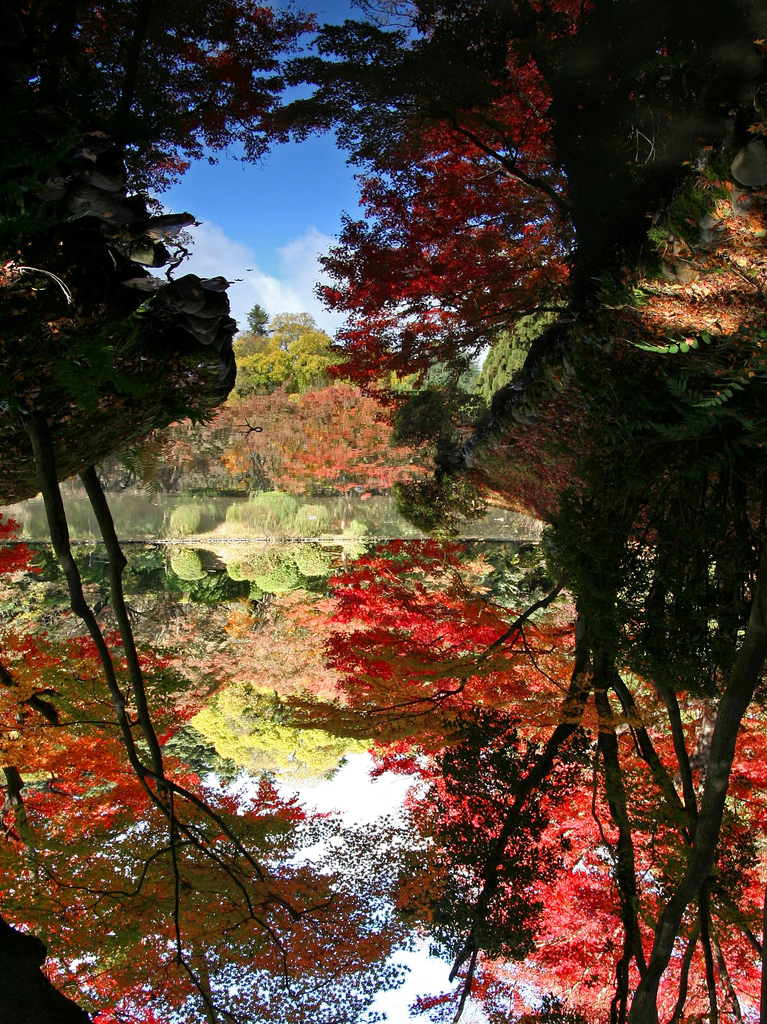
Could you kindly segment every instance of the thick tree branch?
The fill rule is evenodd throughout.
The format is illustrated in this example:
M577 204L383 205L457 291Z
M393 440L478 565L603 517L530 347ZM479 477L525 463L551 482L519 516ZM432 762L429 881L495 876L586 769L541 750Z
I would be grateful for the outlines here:
M152 0L140 0L131 37L126 49L124 64L125 71L119 100L115 107L112 124L114 133L117 137L130 113L134 101L142 51L145 45L153 3Z
M25 413L20 417L32 445L38 482L43 498L53 547L64 573L68 588L71 608L84 622L96 647L130 762L140 782L152 799L156 799L146 781L151 774L138 755L127 713L125 699L117 680L111 654L92 610L85 599L79 570L72 554L67 521L59 487L52 440L46 419L37 412Z
M724 985L733 1014L738 1022L742 1020L742 1012L739 1000L732 981L722 949L720 944L712 921L711 920L709 931L712 948L715 955L719 976Z
M706 984L709 1000L710 1024L718 1024L718 1004L713 954L710 937L710 913L707 883L703 883L698 896L700 928L700 936L704 954Z
M674 747L681 776L685 807L693 825L697 824L698 809L690 762L685 740L680 710L675 692L670 687L660 686L658 690L666 705Z
M597 655L594 659L594 692L599 721L598 743L604 764L606 797L611 816L618 830L618 839L616 881L620 899L623 922L633 955L641 976L647 969L638 921L638 891L635 866L635 853L630 820L628 813L628 800L623 781L614 719L608 696L609 679L614 681L614 670L612 664L603 664L603 656ZM625 1016L622 1010L621 1019Z
M698 919L695 924L693 931L685 947L680 970L679 992L676 1004L669 1024L677 1024L681 1021L687 996L689 981L689 973L695 949L700 933L700 923Z
M633 729L641 755L649 767L654 780L672 811L688 816L685 806L680 799L674 784L658 754L643 722L633 696L616 669L611 673L610 684L616 693ZM690 841L689 831L684 829L686 841Z
M18 931L0 917L0 958L4 967L0 975L0 1002L3 1024L48 1024L90 1024L91 1019L87 1013L55 989L41 970L47 953L46 946L38 937Z
M110 510L95 469L93 465L79 474L97 520L107 553L112 605L119 630L129 672L139 723L148 746L155 775L161 778L164 774L163 761L159 742L153 726L148 706L143 676L125 603L122 582L122 573L127 562L119 544Z
M39 870L35 833L29 824L22 794L24 783L17 767L7 766L2 768L5 779L6 787L6 795L5 804L1 812L3 821L8 810L13 810L18 834L24 846L25 856L30 873L37 878Z

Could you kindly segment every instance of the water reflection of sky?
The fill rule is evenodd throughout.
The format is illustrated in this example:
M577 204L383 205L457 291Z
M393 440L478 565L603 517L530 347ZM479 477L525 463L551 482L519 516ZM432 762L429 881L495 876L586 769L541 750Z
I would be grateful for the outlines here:
M408 791L414 783L413 777L386 772L375 778L370 776L375 761L368 752L347 755L339 769L328 778L305 781L298 787L293 783L279 782L278 789L283 797L298 796L301 806L309 813L335 816L345 829L373 825L386 817L399 818ZM385 1014L384 1020L392 1022L404 1021L410 1018L410 1007L419 996L441 993L447 989L450 966L445 960L430 955L428 941L415 940L411 949L399 949L390 960L407 971L403 984L396 989L379 992L373 1002L360 1018L360 1024L380 1019L377 1014ZM258 803L258 778L242 773L226 790L236 796L244 809ZM321 842L300 851L295 860L319 859L326 853L327 843ZM477 1008L468 1005L465 1018L468 1024L482 1024L486 1018ZM205 780L208 787L219 788L219 780L212 774Z
M296 792L304 809L322 814L336 813L344 827L372 825L386 817L399 817L405 798L414 783L414 777L387 772L375 778L370 777L375 760L366 752L349 754L340 768L329 778L306 783L297 790L293 784L283 784L280 788L285 797ZM399 950L391 960L407 969L406 981L398 988L378 993L363 1019L375 1019L375 1013L385 1013L388 1021L395 1022L408 1020L409 1008L419 996L439 994L449 988L448 979L451 963L429 954L429 941L416 940L412 949ZM469 1001L462 1019L468 1024L481 1024L487 1019L477 1005ZM243 777L235 785L235 791L246 801L257 789L257 780ZM302 857L320 856L321 850L302 850Z

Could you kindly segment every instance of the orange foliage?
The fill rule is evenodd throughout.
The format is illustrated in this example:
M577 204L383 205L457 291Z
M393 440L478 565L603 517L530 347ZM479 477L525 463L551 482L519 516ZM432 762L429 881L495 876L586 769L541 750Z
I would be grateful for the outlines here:
M390 488L393 483L423 472L418 453L412 448L391 446L392 427L379 404L348 383L339 383L299 395L289 394L283 385L270 394L251 396L240 401L232 400L219 409L208 425L172 427L172 445L168 460L188 479L203 476L207 482L224 487L250 486L254 481L298 493L321 490L346 491L360 485L379 489Z

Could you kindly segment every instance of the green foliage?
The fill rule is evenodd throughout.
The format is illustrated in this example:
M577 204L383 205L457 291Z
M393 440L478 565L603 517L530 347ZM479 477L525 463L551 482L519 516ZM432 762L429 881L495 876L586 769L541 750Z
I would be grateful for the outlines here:
M687 338L676 341L670 340L668 344L659 343L657 344L648 344L640 342L632 341L631 344L642 350L659 354L675 354L680 353L685 354L692 350L699 349L699 339L707 345L711 344L712 339L710 333L703 331L698 337L692 338Z
M357 539L361 538L367 534L368 530L367 526L362 522L353 518L346 525L342 535L344 539Z
M254 573L251 580L265 593L277 594L282 593L290 593L300 588L303 581L303 577L294 561L287 559L280 559L274 567L263 573Z
M764 391L767 380L761 325L750 325L726 338L700 333L683 352L678 344L628 344L610 366L603 348L580 338L577 375L578 461L569 486L558 496L553 535L546 538L552 577L567 573L570 587L589 612L590 641L640 675L709 698L728 675L741 641L763 536L767 432Z
M291 372L289 380L289 391L303 393L312 388L324 386L328 381L327 368L338 360L331 350L331 338L319 329L305 330L288 344L288 352L291 362Z
M394 389L401 398L395 413L391 445L413 445L418 446L428 444L433 447L435 464L444 467L452 451L460 444L461 430L474 420L485 405L477 392L478 372L472 363L467 367L463 361L459 366L451 368L443 364L432 365L421 382L417 375L398 381Z
M248 501L252 509L264 509L266 515L279 524L284 524L290 521L295 515L298 509L298 502L290 493L277 491L263 492L252 495Z
M260 304L256 303L251 309L247 315L248 329L250 334L257 336L263 336L267 334L267 326L269 319L268 314Z
M477 384L477 391L489 403L496 392L510 382L523 365L532 342L557 318L555 313L540 313L522 317L511 330L501 332L495 337L482 365Z
M348 560L353 561L362 556L366 553L368 545L363 539L367 531L366 525L357 520L351 520L346 526L341 537L341 545L343 557Z
M168 753L178 758L198 775L203 778L211 771L224 783L231 783L240 772L240 768L235 762L220 755L213 744L198 729L185 725L178 729L164 746L164 753Z
M242 398L252 394L269 393L289 377L291 368L289 354L267 336L246 334L237 336L234 343L234 349L237 366L237 376L233 394L235 398Z
M489 588L487 599L494 604L512 611L524 607L545 596L554 585L547 569L543 545L517 543L512 541L488 544L480 541L475 548L494 569L485 578L484 584ZM475 545L468 543L467 550L473 550Z
M695 246L700 242L700 220L715 209L716 195L710 190L702 190L695 181L688 181L676 191L666 215L666 225L672 236L684 240L688 245Z
M228 563L227 571L231 579L238 581L248 581L258 590L258 597L268 594L289 593L298 589L316 589L332 573L332 555L317 544L296 544L288 547L266 548L251 550L244 559Z
M719 186L712 184L722 178L729 178L732 154L721 154L715 164L707 167L701 179L689 179L675 191L670 203L661 215L657 215L646 236L661 256L668 252L676 239L693 248L700 244L700 221L707 214L714 212L717 201L729 198L729 193Z
M247 503L235 503L227 511L227 522L242 524L250 530L262 533L267 536L278 535L290 535L294 532L293 524L298 508L298 502L293 496L285 492L271 491L252 494Z
M332 570L332 559L330 553L317 544L300 544L293 549L293 558L297 568L302 575L308 577L326 577L330 575Z
M228 522L241 523L250 529L269 534L286 533L298 509L298 503L292 495L282 492L261 492L251 495L247 503L236 503L229 507L226 518Z
M450 408L446 402L444 394L432 387L428 387L412 393L405 403L399 407L395 415L393 432L391 440L391 444L421 444L434 439L437 443L447 440L448 444L455 436L452 427Z
M53 369L54 380L68 398L75 403L87 414L92 414L98 409L100 398L105 388L113 389L119 395L129 395L139 398L148 396L149 381L134 373L132 359L144 328L143 316L140 311L120 323L108 324L96 334L80 335L70 340ZM124 372L124 368L130 366L129 372Z
M198 532L202 521L202 512L199 506L190 504L183 504L174 509L171 513L169 521L169 531L171 535L180 536L187 536Z
M417 529L436 538L445 538L457 536L464 521L479 518L486 513L487 504L480 496L474 484L465 476L443 474L438 471L433 478L394 484L398 513Z
M192 581L202 578L205 574L200 556L196 550L189 548L180 548L172 552L170 560L170 566L172 570L181 580Z
M293 521L293 529L298 536L307 537L317 537L324 533L330 525L331 520L330 515L326 507L321 505L303 505L297 512Z
M19 178L19 152L15 146L7 145L0 154L0 250L5 251L7 245L13 246L14 240L48 234L58 218L54 202L36 202L37 197L43 197L59 184L56 180L59 164L72 154L79 141L78 131L70 128L48 147L38 148L26 147L24 153L24 175ZM4 97L2 127L9 131L14 119L29 117L29 98L18 91Z
M238 581L246 580L253 581L256 574L266 574L276 568L283 553L280 549L266 549L262 548L248 551L243 559L228 562L227 571L231 578Z
M224 571L217 571L207 571L199 578L190 582L184 590L185 599L195 604L208 605L215 608L223 603L250 598L250 587L247 581L235 581Z
M699 350L701 341L712 349L706 357L680 361L677 373L664 372L666 407L662 415L656 414L664 396L660 394L655 416L646 418L643 425L670 441L688 441L713 436L724 430L736 430L744 443L762 446L767 440L767 433L760 411L760 402L753 387L767 380L767 361L758 351L738 373L729 363L743 344L743 338L713 337L705 330L697 337L683 339L656 346L642 343L634 343L637 348L660 355L685 356Z
M331 350L332 339L317 328L314 319L306 313L292 314L285 313L274 317L267 329L257 316L256 325L259 329L239 335L234 345L238 368L234 395L240 398L259 393L271 393L278 385L285 384L290 393L303 393L313 387L320 387L327 383L327 367L338 360ZM253 308L259 310L259 318L263 312L258 306Z

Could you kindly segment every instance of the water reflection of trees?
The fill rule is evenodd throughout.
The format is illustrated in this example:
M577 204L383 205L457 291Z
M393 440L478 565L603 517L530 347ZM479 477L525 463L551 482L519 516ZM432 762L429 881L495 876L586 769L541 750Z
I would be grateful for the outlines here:
M100 669L96 649L63 621L63 635L33 631L17 649L4 641L13 688L6 690L5 752L16 758L21 783L5 808L8 913L50 936L55 964L82 957L77 984L92 996L140 1005L143 979L157 975L155 1007L197 998L253 1020L321 1012L322 962L333 953L333 1003L353 1014L394 978L387 956L409 936L428 935L456 983L441 996L424 996L420 1007L452 1016L472 993L492 1013L522 1013L531 999L546 996L604 1018L616 997L615 962L634 985L633 960L690 862L691 816L710 774L712 703L707 693L664 693L637 674L600 665L565 593L546 578L535 550L402 542L369 551L335 572L318 591L275 594L267 608L235 602L207 606L210 648L191 655L197 615L189 602L179 612L190 619L175 638L154 636L167 653L139 659L164 752L163 770L183 789L196 789L195 772L236 776L237 743L211 727L202 743L187 724L205 699L205 682L242 705L236 726L276 737L298 755L303 733L315 771L336 763L347 736L374 742L379 772L401 772L414 783L405 821L368 828L364 844L379 843L374 874L351 871L357 839L345 835L343 853L334 845L339 826L303 812L264 776L250 788L250 811L217 791L201 790L216 819L216 836L196 814L182 822L175 842L125 764L106 695L94 705L93 686ZM758 1000L761 877L754 831L764 814L759 771L763 742L760 713L746 718L724 813L718 869L707 880L705 900L680 926L681 951L665 978L658 1000L669 1016L684 994L688 1013L709 1004L712 980L725 1004L745 1011ZM30 575L20 589L53 610L64 597L48 562L44 583ZM170 925L177 915L188 972L178 974ZM240 903L254 883L260 898L247 897L267 932L264 940ZM228 829L251 853L235 853L236 873L223 850ZM56 730L28 703L33 696L57 710ZM319 844L331 858L303 862L301 852ZM280 942L285 952L291 993L283 992ZM249 618L235 626L226 624L237 606ZM155 958L147 958L142 936L153 935ZM129 605L133 588L142 574L127 572ZM155 951L160 935L168 936L168 955ZM126 669L118 658L118 682L127 686ZM221 996L236 977L238 997ZM31 614L19 605L17 627ZM291 651L297 674L284 670ZM84 857L94 847L110 856ZM269 991L270 1008L257 1011Z

